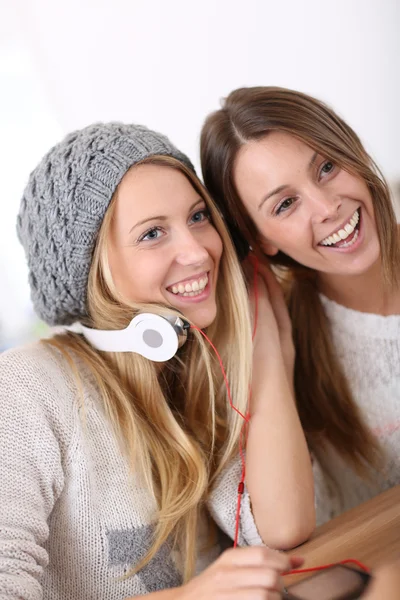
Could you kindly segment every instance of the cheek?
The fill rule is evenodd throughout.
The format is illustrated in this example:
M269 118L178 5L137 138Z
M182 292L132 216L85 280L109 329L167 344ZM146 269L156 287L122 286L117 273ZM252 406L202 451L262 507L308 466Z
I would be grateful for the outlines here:
M275 229L272 223L268 220L261 217L253 221L256 227L258 233L267 240L271 240L276 234Z
M150 299L150 295L154 295L163 285L168 269L165 258L165 255L157 253L148 252L136 257L132 261L127 273L128 278L132 292L140 299Z
M374 202L369 191L370 190L366 190L364 196L365 197L364 204L366 208L374 222L375 222L375 211Z
M110 264L111 272L114 283L120 293L131 301L136 302L151 301L155 291L159 289L162 282L163 263L162 258L150 253L136 253L131 249L124 249L124 251L114 255Z
M263 241L270 244L286 254L291 255L295 253L303 252L309 250L313 247L312 233L308 224L303 219L297 218L293 215L283 221L265 220L258 229L258 231Z
M279 221L271 217L267 217L262 215L258 215L258 219L254 221L258 233L263 240L272 244L278 247L286 242L284 241L290 238L289 232L291 229L290 224Z
M216 262L220 262L219 261L222 255L223 249L223 242L216 229L213 228L210 235L208 244L208 252Z

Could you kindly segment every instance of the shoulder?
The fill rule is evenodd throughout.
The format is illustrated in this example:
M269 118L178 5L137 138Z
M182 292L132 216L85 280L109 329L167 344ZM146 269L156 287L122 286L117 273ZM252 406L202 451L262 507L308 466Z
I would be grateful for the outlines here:
M42 341L24 346L12 349L0 354L0 383L2 388L5 385L18 388L24 387L31 388L40 385L41 388L45 387L51 383L54 385L67 385L71 382L72 376L71 369L59 351L52 348Z
M80 403L79 395L83 392L85 396L92 395L87 393L87 377L78 369L73 369L70 362L64 357L62 352L42 341L6 351L0 355L0 410L6 405L13 404L15 408L19 406L21 410L32 410L34 414L39 410L48 414L71 415L75 412ZM84 383L80 385L77 378L78 373Z

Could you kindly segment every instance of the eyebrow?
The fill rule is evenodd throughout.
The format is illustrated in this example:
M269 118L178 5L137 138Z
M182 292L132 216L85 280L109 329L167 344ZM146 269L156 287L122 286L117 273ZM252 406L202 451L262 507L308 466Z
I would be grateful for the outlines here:
M265 196L262 198L258 206L258 211L262 208L263 204L274 195L278 194L289 186L288 184L283 184L270 192ZM318 152L315 152L311 158L306 170L310 171L313 167L316 159L318 155Z
M152 216L142 220L133 225L129 231L129 234L136 228L148 222L155 221L166 221L168 217L161 215L155 215L157 216ZM206 201L202 198L200 198L194 202L190 207L188 212L190 213L198 204Z

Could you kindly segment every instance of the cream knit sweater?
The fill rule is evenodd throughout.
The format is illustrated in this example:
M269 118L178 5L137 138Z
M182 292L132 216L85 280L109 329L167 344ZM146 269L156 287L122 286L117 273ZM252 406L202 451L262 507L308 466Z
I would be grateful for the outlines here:
M372 482L366 482L356 475L340 458L334 450L329 452L322 458L332 474L336 485L329 484L329 493L321 493L321 488L330 482L319 479L315 481L318 499L317 506L317 519L319 523L359 504L400 483L400 315L385 316L356 312L320 296L330 324L335 350L351 388L356 402L366 422L379 439L386 456L384 467L378 472L372 472Z
M148 490L137 480L133 482L105 414L97 391L88 372L83 371L85 410L81 412L78 391L70 368L57 352L39 343L0 355L0 599L38 600L42 598L54 600L118 600L180 585L179 556L171 557L167 545L135 576L121 581L121 576L144 555L150 544L155 503ZM210 504L210 511L223 529L233 537L240 462L235 461L220 480ZM246 491L243 500L240 544L261 544L251 512L249 499ZM214 560L220 551L220 545L200 553L199 570Z

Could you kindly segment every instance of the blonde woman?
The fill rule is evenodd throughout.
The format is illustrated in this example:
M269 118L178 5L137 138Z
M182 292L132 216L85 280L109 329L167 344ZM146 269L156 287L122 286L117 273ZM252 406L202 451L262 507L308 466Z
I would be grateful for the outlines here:
M325 104L305 94L282 88L259 87L234 90L226 99L221 109L209 116L202 131L201 152L205 183L226 217L242 252L250 245L263 259L277 266L286 284L296 352L295 387L300 416L310 445L323 464L331 485L330 498L324 497L318 505L319 522L349 509L400 482L400 329L399 234L387 185L354 131Z
M224 552L210 567L225 543L209 515L233 538L235 532L237 492L241 468L238 450L253 369L252 404L253 423L249 425L247 460L248 485L243 494L239 543L289 547L304 541L314 526L312 477L306 444L300 444L294 457L290 440L277 461L261 425L269 417L285 436L290 426L298 437L302 431L284 370L281 344L288 345L288 320L275 307L274 290L269 303L266 285L259 281L260 316L253 348L247 292L231 242L218 212L194 173L190 161L163 136L140 126L113 123L93 125L71 134L51 150L32 173L19 209L18 234L27 255L32 298L37 314L50 325L70 327L48 339L0 356L0 597L31 600L50 598L60 600L121 599L146 595L156 598L277 598L281 572L297 562L265 548L238 548ZM229 405L226 385L216 355L202 333L215 345L223 362L236 411ZM165 327L175 344L167 358L163 353ZM145 312L153 325L137 334ZM287 519L278 524L275 519L287 510ZM278 463L283 475L276 483Z

